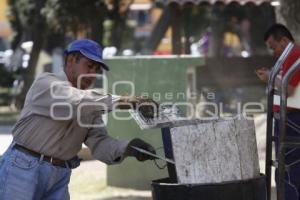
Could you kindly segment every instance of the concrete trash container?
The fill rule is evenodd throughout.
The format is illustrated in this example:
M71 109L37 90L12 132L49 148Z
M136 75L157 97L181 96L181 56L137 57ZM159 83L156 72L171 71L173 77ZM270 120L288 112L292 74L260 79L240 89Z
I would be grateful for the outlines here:
M266 189L265 176L260 174L256 141L254 121L241 117L229 119L219 119L206 121L194 120L189 121L184 125L170 128L170 134L173 156L175 162L176 176L176 181L173 177L152 181L152 192L154 200L266 200Z

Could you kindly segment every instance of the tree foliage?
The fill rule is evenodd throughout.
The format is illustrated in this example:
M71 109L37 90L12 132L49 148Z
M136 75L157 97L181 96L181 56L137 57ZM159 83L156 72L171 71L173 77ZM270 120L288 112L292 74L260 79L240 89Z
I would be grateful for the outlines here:
M47 0L46 4L42 11L43 14L46 18L47 25L52 29L57 32L65 33L70 32L75 35L81 31L85 31L90 37L97 28L101 29L104 19L107 14L107 10L105 2L102 0L83 0L69 1L51 0ZM102 39L100 32L98 37L91 38L100 42Z
M44 18L40 13L40 9L44 7L45 0L38 1L36 0L8 0L9 9L8 10L8 14L7 14L12 27L15 31L15 36L13 46L14 49L18 47L18 45L24 41L33 39L32 38L33 31L36 27L34 26L43 24Z
M80 33L86 34L86 37L90 38L102 44L104 30L103 26L104 20L108 18L113 21L112 37L113 45L121 47L123 32L125 29L125 21L129 7L133 0L78 0L69 1L55 0L8 0L9 10L9 18L12 26L16 33L15 41L13 46L17 49L21 43L27 40L33 41L33 47L30 56L29 65L24 75L24 88L20 96L17 107L21 108L23 104L26 94L34 78L38 59L40 52L44 47L46 39L49 35L53 35L58 33L61 35L68 33L72 33L75 38Z
M63 33L70 32L75 35L83 31L88 35L86 36L100 43L104 42L103 41L103 35L104 29L103 25L105 20L108 19L112 20L113 27L111 31L111 45L119 47L121 46L123 32L125 28L125 23L130 4L134 1L132 0L79 0L69 1L51 0L47 0L46 5L42 12L46 18L47 23L49 27L56 31L58 31Z

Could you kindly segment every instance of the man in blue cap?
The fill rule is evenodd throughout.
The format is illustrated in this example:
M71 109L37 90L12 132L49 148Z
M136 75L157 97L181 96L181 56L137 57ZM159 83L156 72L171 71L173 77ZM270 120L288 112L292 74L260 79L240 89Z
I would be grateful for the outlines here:
M135 156L139 161L143 161L154 158L136 151L131 145L155 153L154 148L149 144L137 138L130 141L116 139L109 136L102 120L102 114L118 107L135 107L146 99L139 97L121 97L108 94L102 94L89 88L95 80L93 74L99 73L102 69L109 70L108 66L103 62L101 46L92 40L82 39L71 43L65 51L65 61L64 72L60 74L44 73L37 77L27 94L24 106L19 119L12 130L13 142L0 160L0 200L36 200L40 199L47 200L53 199L62 200L69 199L68 185L72 169L77 167L80 161L76 155L80 150L83 143L88 146L94 158L108 164L119 164L126 156Z

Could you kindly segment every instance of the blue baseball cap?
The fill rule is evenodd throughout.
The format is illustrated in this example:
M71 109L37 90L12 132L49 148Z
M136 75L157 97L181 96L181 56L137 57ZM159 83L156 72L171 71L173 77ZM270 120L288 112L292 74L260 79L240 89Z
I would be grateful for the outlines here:
M65 54L67 54L78 51L83 55L89 59L90 59L96 62L100 63L105 70L109 71L109 67L104 63L102 55L102 47L96 42L92 40L88 39L78 39L69 44L67 48L64 50Z

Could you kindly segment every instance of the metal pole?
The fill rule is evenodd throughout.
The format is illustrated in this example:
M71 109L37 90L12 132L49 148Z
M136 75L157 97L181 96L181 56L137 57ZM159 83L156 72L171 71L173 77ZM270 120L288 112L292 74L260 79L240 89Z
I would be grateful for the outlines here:
M272 142L273 122L273 106L274 84L276 77L280 70L281 65L283 64L290 52L294 46L293 43L289 43L288 45L277 61L272 69L269 79L268 83L267 92L267 116L266 145L266 156L265 169L267 189L267 200L271 200L271 176L272 168L271 170L272 160Z
M281 84L281 88L280 109L280 125L279 154L278 166L279 172L279 183L278 188L279 186L278 195L278 200L284 200L285 198L284 194L285 192L285 162L286 136L286 119L287 103L288 89L288 85L289 81L292 76L300 67L300 57L291 67L283 78L283 80Z

